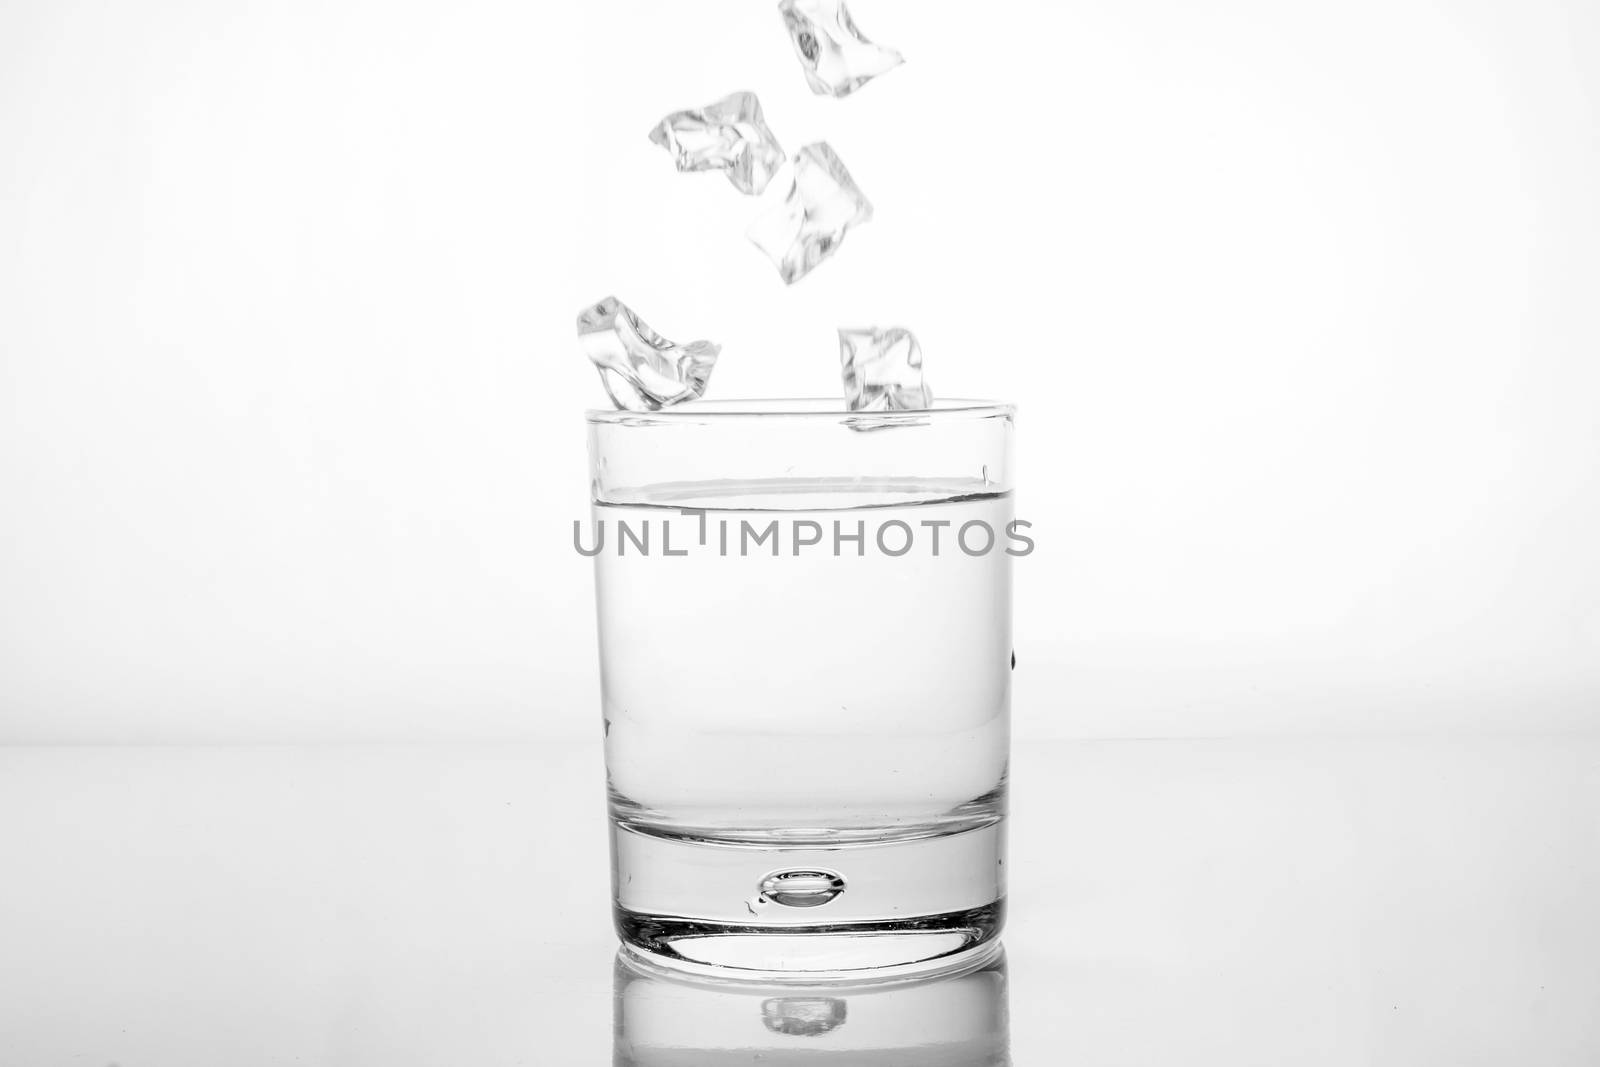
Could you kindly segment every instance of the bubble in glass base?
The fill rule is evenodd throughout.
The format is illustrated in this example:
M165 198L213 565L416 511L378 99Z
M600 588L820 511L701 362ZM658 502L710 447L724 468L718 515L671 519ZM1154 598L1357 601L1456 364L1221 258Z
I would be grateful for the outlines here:
M613 824L616 929L623 942L667 967L691 973L779 981L901 976L935 973L957 965L997 939L1004 922L1004 823L999 820L969 829L888 842L860 841L777 849L665 836ZM787 900L773 891L775 867L806 877L820 903L808 896Z

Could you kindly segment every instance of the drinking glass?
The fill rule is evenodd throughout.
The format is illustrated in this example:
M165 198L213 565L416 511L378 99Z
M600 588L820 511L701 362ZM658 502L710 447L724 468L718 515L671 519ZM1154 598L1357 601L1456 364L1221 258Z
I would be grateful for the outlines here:
M1011 667L1011 560L1032 546L1012 517L1012 406L950 399L920 411L849 413L835 401L700 401L653 413L588 412L593 518L573 538L595 568L616 926L626 949L679 969L770 978L916 974L965 965L993 948L1002 924Z

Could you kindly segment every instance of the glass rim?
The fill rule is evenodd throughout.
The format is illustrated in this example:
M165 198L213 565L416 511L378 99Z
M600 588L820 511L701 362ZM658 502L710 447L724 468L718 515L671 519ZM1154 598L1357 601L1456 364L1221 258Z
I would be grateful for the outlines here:
M929 408L900 410L854 411L847 409L840 398L753 398L691 401L654 411L639 412L622 409L589 409L584 414L589 424L640 425L689 425L709 421L721 422L742 419L754 421L798 420L805 421L837 421L849 418L865 418L877 423L925 421L931 419L942 422L960 419L978 419L1015 416L1016 406L1008 402L962 398L936 399Z

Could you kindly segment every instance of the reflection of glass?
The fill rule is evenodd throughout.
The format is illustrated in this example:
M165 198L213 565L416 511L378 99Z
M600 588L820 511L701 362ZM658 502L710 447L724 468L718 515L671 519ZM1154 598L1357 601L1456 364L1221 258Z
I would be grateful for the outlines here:
M812 1036L833 1030L844 1023L848 1014L848 1004L845 999L836 997L808 997L782 996L772 998L762 1003L763 1022L771 1032L796 1036Z
M727 1067L750 1064L762 1067L1003 1067L1010 1064L1005 962L998 952L985 965L949 976L868 984L778 985L704 979L656 966L625 950L618 955L615 968L614 1067Z
M946 400L927 410L848 414L835 402L696 402L654 413L607 411L589 413L594 548L617 926L626 943L688 969L735 969L772 979L807 971L816 978L889 968L923 973L981 956L1003 923L1011 648L1012 409L1006 405Z

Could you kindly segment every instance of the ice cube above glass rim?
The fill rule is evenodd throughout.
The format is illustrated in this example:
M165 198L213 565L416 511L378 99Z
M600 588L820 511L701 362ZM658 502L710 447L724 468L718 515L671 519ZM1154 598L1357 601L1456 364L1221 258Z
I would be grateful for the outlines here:
M873 43L860 32L843 0L781 0L779 10L813 93L839 98L850 95L872 79L893 69L905 62L899 52Z
M792 285L837 251L849 230L871 220L874 210L834 150L824 141L803 146L795 155L790 166L790 185L783 199L758 217L746 234L773 261L784 283Z
M753 92L741 91L730 94L702 108L678 111L664 117L650 133L650 141L669 150L679 172L722 170L736 189L747 195L760 195L784 161L783 150L765 121L759 100Z
M615 296L608 296L581 311L576 321L580 346L597 368L607 393L618 408L633 411L653 411L702 396L721 347L703 339L680 346L656 333Z

